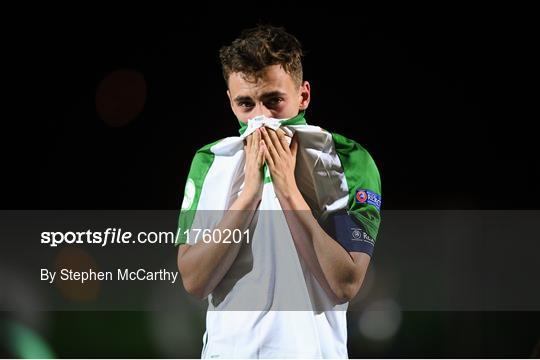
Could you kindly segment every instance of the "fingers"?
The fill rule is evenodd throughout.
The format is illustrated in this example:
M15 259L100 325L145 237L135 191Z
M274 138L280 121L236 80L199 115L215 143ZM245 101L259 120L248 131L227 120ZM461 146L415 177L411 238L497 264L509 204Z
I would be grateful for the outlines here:
M251 148L250 143L251 145L251 135L247 136L245 139L247 148L249 149Z
M292 138L290 150L293 157L294 158L296 158L297 153L298 149L298 138L296 134L297 133L295 133Z
M259 153L260 151L261 133L260 129L257 129L255 132L255 137L253 141L253 145L255 149L256 147L256 153Z
M257 164L259 168L263 165L265 158L265 145L263 140L259 140L259 151L257 155Z
M250 151L252 142L253 137L252 134L250 135L246 138L247 143L247 147Z
M263 140L262 143L263 144L262 147L264 155L264 158L267 164L271 171L274 169L274 165L275 165L274 161L271 156L267 145L266 141Z
M278 138L281 145L282 149L285 153L290 154L291 152L288 140L287 141L287 137L282 129L277 129L276 132Z
M273 130L269 130L271 131L267 131L267 132L272 140L275 149L280 157L286 154L287 152L283 147L283 145L281 141L278 136L277 132ZM287 147L288 149L288 144Z
M245 143L244 146L244 150L250 153L254 154L258 154L260 146L259 145L260 139L261 141L261 136L260 129L256 129L256 131L255 131L244 139Z
M261 137L261 133L260 129L255 129L257 130L246 138L248 144L243 146L246 153L247 158L245 163L251 163L255 165L260 169L264 163L265 159L265 152L264 154L265 143Z
M251 139L251 147L250 151L255 157L258 152L259 148L259 141L257 138L258 133L258 129L250 135Z
M269 153L269 155L273 161L274 162L278 161L279 155L277 150L272 139L269 134L269 130L268 132L264 127L261 130L262 136L265 142L266 148Z

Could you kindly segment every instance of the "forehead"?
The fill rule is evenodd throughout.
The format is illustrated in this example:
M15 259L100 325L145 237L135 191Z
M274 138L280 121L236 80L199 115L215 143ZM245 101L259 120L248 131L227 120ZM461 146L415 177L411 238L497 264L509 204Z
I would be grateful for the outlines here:
M275 91L279 91L284 93L288 93L295 90L295 86L294 81L290 75L279 65L271 65L264 69L261 77L255 80L253 79L246 79L243 73L234 72L229 75L228 86L232 97L241 96L250 96L257 97L264 93Z

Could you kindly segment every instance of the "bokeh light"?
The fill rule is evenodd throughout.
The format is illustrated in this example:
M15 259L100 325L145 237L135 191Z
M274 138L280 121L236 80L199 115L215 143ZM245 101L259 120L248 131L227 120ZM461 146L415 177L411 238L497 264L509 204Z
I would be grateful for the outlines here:
M61 269L70 269L76 272L80 272L92 270L99 272L99 269L95 260L88 252L79 247L65 247L60 249L56 257L55 264L56 271L60 275ZM61 293L66 299L77 301L89 301L97 299L100 293L101 285L101 281L97 280L88 280L83 283L76 280L63 280L54 282Z
M151 294L149 307L153 309L159 308L162 310L149 312L149 325L154 342L159 352L161 357L172 358L191 357L196 358L200 356L202 347L202 338L205 328L206 310L207 302L198 300L187 294L183 288L182 284L176 284L176 286L164 286L160 284L154 284Z
M140 114L144 107L146 99L147 89L145 78L140 72L128 69L121 69L109 73L100 83L97 88L96 97L96 110L101 119L108 125L114 127L120 127L128 124Z
M402 319L402 314L400 306L392 299L385 299L373 302L362 312L359 318L358 324L360 332L367 339L375 341L383 341L390 340L396 334L400 327Z
M11 355L20 358L54 358L56 357L47 342L35 331L19 322L8 321L6 324L6 346Z

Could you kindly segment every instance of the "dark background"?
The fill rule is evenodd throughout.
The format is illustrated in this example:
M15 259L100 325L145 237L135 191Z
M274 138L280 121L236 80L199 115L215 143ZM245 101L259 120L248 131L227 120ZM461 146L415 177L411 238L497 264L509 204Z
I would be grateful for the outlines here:
M356 140L368 150L377 163L382 178L383 209L537 209L540 192L535 125L537 113L535 25L525 9L389 9L370 12L343 6L311 8L298 4L232 4L226 11L209 14L210 4L199 4L197 10L180 9L161 15L101 12L100 16L80 12L69 16L36 14L10 29L5 43L8 65L3 66L6 77L15 81L4 86L9 94L2 143L5 147L3 209L179 209L192 155L202 146L223 137L237 135L238 123L229 108L217 53L221 45L230 43L242 29L260 22L283 26L300 39L306 51L303 73L312 86L312 100L306 115L307 121ZM377 344L362 338L352 320L349 332L349 357L529 357L540 334L539 313L405 312L400 329L393 339ZM50 313L51 326L42 334L58 357L167 357L149 338L145 313L101 313ZM197 357L201 346L196 342L174 356ZM199 321L193 331L205 330ZM76 336L87 333L91 342Z

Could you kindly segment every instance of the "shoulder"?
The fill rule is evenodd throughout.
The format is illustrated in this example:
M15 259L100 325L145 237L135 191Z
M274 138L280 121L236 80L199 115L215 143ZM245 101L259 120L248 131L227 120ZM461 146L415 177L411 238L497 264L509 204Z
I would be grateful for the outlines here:
M188 176L188 182L195 182L195 185L199 187L202 186L202 182L206 176L206 175L214 160L214 154L212 151L212 147L222 141L224 139L220 139L205 145L196 150L195 154L193 156Z
M195 156L199 154L211 154L212 152L211 150L212 146L213 146L219 143L220 143L223 139L224 138L217 140L207 144L203 146L196 150Z
M192 167L197 165L198 163L203 162L207 162L213 160L215 154L213 153L212 148L215 145L221 142L224 139L220 139L215 141L214 141L205 145L201 147L196 150L193 156L192 163Z
M378 168L374 160L369 151L356 141L339 134L331 132L336 152L342 164L346 177L351 180L358 180L362 179L362 182L369 187L376 189L380 189L380 176Z

